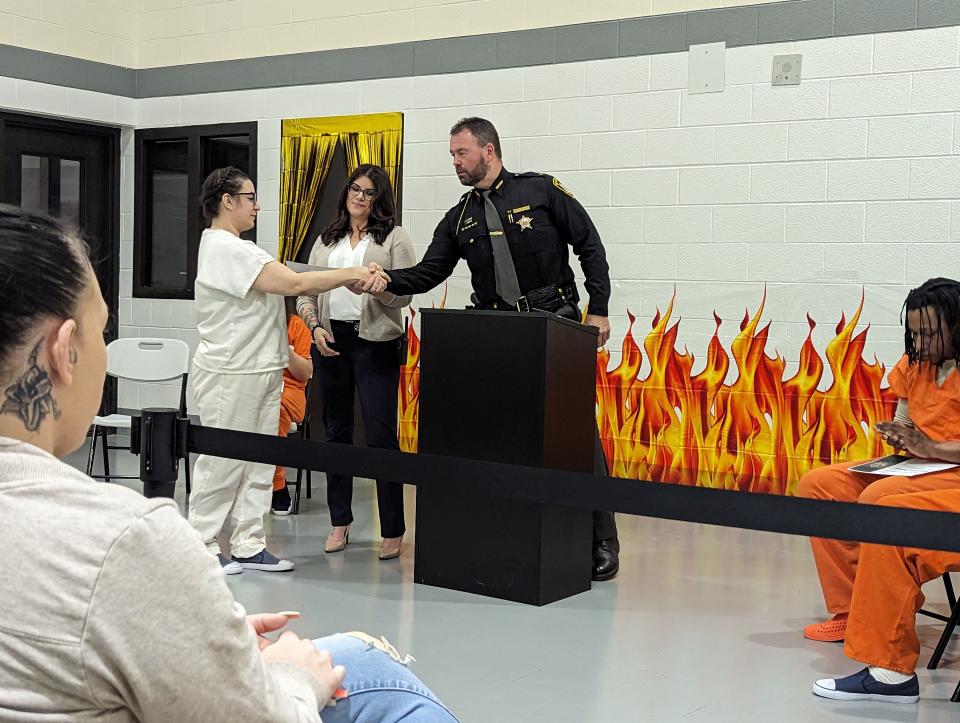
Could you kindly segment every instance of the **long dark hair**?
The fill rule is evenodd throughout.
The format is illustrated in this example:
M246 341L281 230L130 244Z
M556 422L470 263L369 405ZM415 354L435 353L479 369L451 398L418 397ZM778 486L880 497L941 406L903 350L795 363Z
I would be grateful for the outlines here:
M939 315L939 333L941 344L943 340L943 327L948 326L951 336L951 348L945 351L960 367L960 282L948 278L936 277L928 280L918 287L910 291L905 301L901 316L905 330L905 352L911 364L917 363L919 358L908 323L904 319L906 312L931 308Z
M235 167L230 166L216 169L209 174L203 183L199 200L203 214L209 224L219 213L224 194L235 194L239 192L243 184L249 177L245 172Z
M371 212L368 222L367 231L377 244L382 244L396 224L395 219L396 214L393 193L389 177L381 167L371 164L361 164L348 178L338 198L338 218L321 232L321 241L328 246L337 242L350 232L350 218L346 205L350 186L357 178L365 176L371 180L377 193L371 207Z
M86 245L79 236L59 221L48 216L23 210L15 206L0 204L0 311L0 378L5 377L9 358L27 342L31 331L46 319L68 319L75 315L78 301L88 282L90 265Z

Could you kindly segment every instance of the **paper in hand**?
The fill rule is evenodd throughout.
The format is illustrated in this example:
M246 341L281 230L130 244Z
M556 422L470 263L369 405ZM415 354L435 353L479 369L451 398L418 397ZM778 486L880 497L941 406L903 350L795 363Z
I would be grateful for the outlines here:
M893 454L866 462L849 468L850 471L882 476L905 476L909 477L956 468L957 464Z

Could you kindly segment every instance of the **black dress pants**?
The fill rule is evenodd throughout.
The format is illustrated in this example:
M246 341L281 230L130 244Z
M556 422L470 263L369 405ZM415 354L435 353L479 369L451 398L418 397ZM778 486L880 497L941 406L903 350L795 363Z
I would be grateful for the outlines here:
M618 534L614 513L609 511L595 510L593 514L593 539L594 543L611 538L616 538ZM608 476L609 473L599 436L599 430L597 430L595 436L594 474Z
M595 510L593 514L593 539L594 543L611 538L617 537L618 533L614 513L609 511ZM594 474L608 476L609 472L603 451L598 428L595 424L594 465ZM580 309L572 301L562 305L552 312L560 316L579 322L581 321Z
M397 434L397 414L399 375L398 341L370 342L358 336L358 323L332 320L331 325L335 341L330 347L339 352L339 356L320 356L317 371L323 402L323 418L328 442L353 445L354 437L354 409L355 389L359 397L368 448L399 450ZM376 484L382 538L398 537L404 534L403 483L377 479ZM327 474L327 499L333 526L345 526L353 521L352 508L353 477L344 475Z

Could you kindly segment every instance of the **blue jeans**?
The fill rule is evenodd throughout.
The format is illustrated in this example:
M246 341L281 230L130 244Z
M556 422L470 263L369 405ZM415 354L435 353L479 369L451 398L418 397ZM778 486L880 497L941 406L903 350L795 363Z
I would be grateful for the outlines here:
M322 708L320 712L324 723L392 723L399 720L408 723L458 723L456 719L425 684L402 663L393 657L396 651L387 652L379 647L377 641L368 642L351 634L337 634L313 640L317 649L329 651L334 665L342 665L347 669L342 687L348 691L349 697L340 701L333 707Z

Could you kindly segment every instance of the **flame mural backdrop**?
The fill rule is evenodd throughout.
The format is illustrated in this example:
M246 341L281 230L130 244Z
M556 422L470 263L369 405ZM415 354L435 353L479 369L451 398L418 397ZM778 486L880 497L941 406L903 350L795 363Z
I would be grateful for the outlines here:
M745 491L794 494L799 477L814 466L877 456L891 452L873 432L873 424L893 417L897 398L881 385L887 368L876 359L870 364L862 358L869 327L855 334L864 298L848 323L842 313L834 335L821 356L811 339L816 322L808 316L809 332L799 354L799 370L785 379L786 359L766 350L770 324L759 326L766 299L765 294L755 314L746 313L728 353L718 337L722 320L714 313L716 328L707 348L704 370L693 374L695 355L676 350L680 321L672 322L673 298L662 315L658 312L640 346L634 335L635 317L631 315L619 365L609 370L610 353L604 348L597 355L597 421L612 476ZM399 405L400 447L407 452L417 450L420 342L411 324L408 334L409 354L401 373ZM825 360L832 380L824 391L818 388L824 376ZM644 379L639 377L645 354L650 368Z

